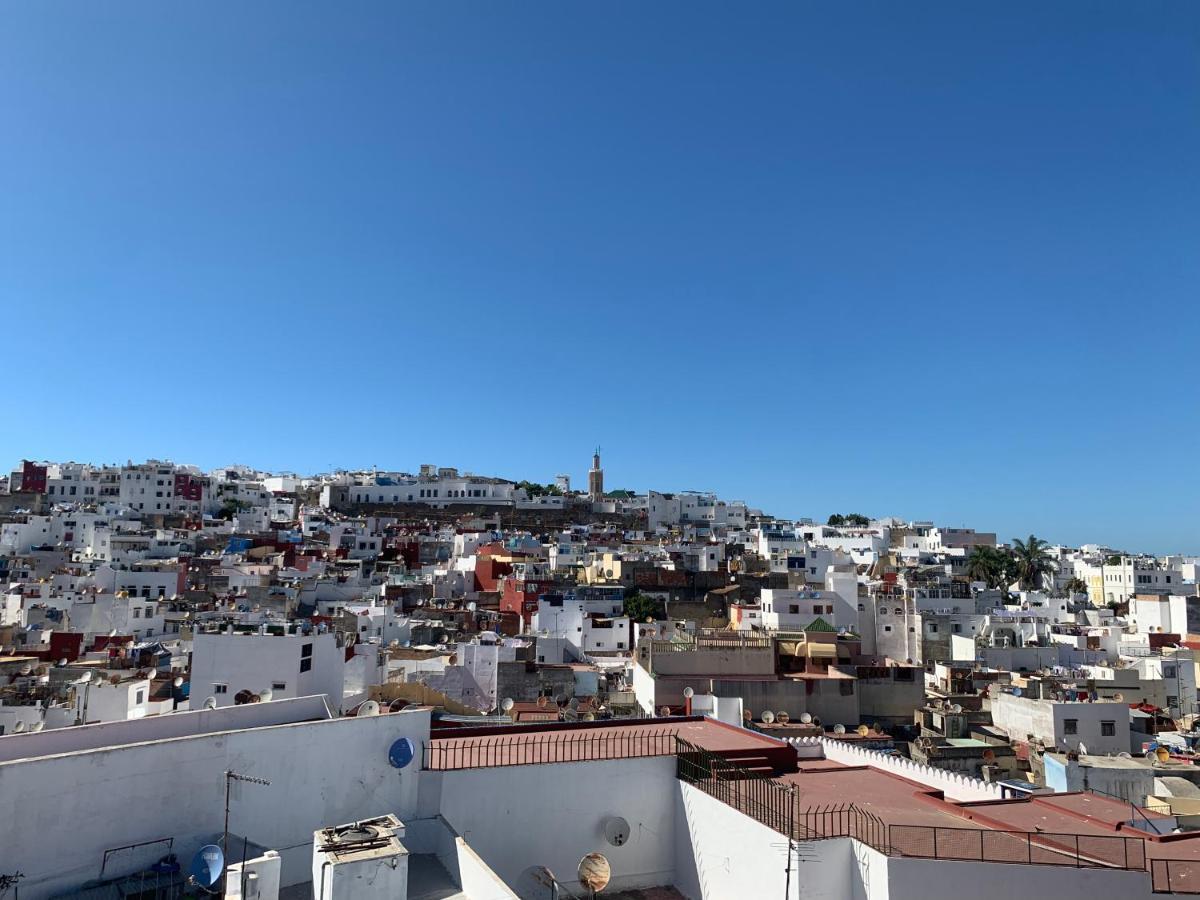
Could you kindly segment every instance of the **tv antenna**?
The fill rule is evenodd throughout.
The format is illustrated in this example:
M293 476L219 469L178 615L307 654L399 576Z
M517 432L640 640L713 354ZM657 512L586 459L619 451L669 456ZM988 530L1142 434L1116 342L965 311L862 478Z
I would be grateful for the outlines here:
M229 832L229 822L231 799L231 787L234 781L268 786L272 783L268 780L237 773L231 770L226 770L224 774L225 782L224 830L221 848L223 853L227 851Z

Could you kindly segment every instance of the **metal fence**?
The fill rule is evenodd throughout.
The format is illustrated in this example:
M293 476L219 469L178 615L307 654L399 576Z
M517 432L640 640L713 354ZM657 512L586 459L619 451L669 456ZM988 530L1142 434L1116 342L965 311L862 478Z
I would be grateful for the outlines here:
M1145 871L1147 863L1143 839L1111 835L1090 835L932 826L889 824L854 804L807 808L797 787L751 772L679 739L678 777L762 823L800 842L852 836L886 855L933 859ZM1200 865L1171 860L1174 870L1163 866L1155 878L1165 884L1195 883L1200 894Z
M680 780L693 785L765 825L800 842L838 837L854 837L880 849L887 847L887 826L875 816L852 804L814 808L803 806L802 796L794 784L787 784L745 768L677 737L677 775Z
M669 729L649 730L640 728L633 732L607 733L602 729L595 730L501 735L489 738L432 739L424 748L423 763L425 769L440 771L522 765L590 761L674 755L677 749L674 730Z
M1063 866L1081 868L1103 868L1144 871L1146 864L1144 839L1110 835L1095 835L908 825L888 825L889 841L894 855L934 859Z
M1149 864L1153 893L1200 894L1200 860L1168 859L1150 859Z

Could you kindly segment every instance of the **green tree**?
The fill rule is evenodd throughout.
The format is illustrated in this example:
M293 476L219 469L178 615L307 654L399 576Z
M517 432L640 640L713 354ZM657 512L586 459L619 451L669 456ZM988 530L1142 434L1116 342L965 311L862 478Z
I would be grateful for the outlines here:
M1016 574L1022 588L1026 590L1036 590L1041 587L1044 576L1055 572L1057 568L1048 552L1049 543L1031 534L1027 540L1014 539L1012 555L1016 562Z
M1081 579L1077 577L1073 577L1066 582L1064 588L1068 594L1088 594L1088 585Z
M827 525L835 527L845 526L845 518L843 515L834 513L830 515L827 521Z
M659 601L643 594L638 593L624 599L624 612L634 621L641 622L649 618L657 618L661 605Z
M1001 548L980 545L974 548L967 562L967 573L972 579L984 582L990 588L1007 592L1008 586L1018 577L1016 563L1011 553Z

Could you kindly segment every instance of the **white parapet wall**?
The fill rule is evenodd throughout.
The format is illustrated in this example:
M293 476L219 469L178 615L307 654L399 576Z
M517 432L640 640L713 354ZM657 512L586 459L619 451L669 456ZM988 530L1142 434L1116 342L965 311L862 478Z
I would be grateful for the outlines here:
M788 738L801 758L812 758L814 744L820 744L824 758L850 766L866 766L888 772L942 791L947 799L963 802L1002 799L1001 786L965 775L919 763L905 758L858 746L852 743L824 738Z

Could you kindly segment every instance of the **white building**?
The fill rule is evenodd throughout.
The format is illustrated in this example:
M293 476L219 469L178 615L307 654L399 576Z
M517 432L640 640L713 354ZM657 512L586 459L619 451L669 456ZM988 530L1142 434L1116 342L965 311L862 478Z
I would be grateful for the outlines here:
M345 675L345 652L341 639L332 632L270 634L264 629L248 634L229 630L217 632L197 632L193 639L190 697L192 708L198 708L211 696L219 707L234 705L238 694L243 691L259 694L268 689L279 699L317 695L324 695L332 710L342 709Z

